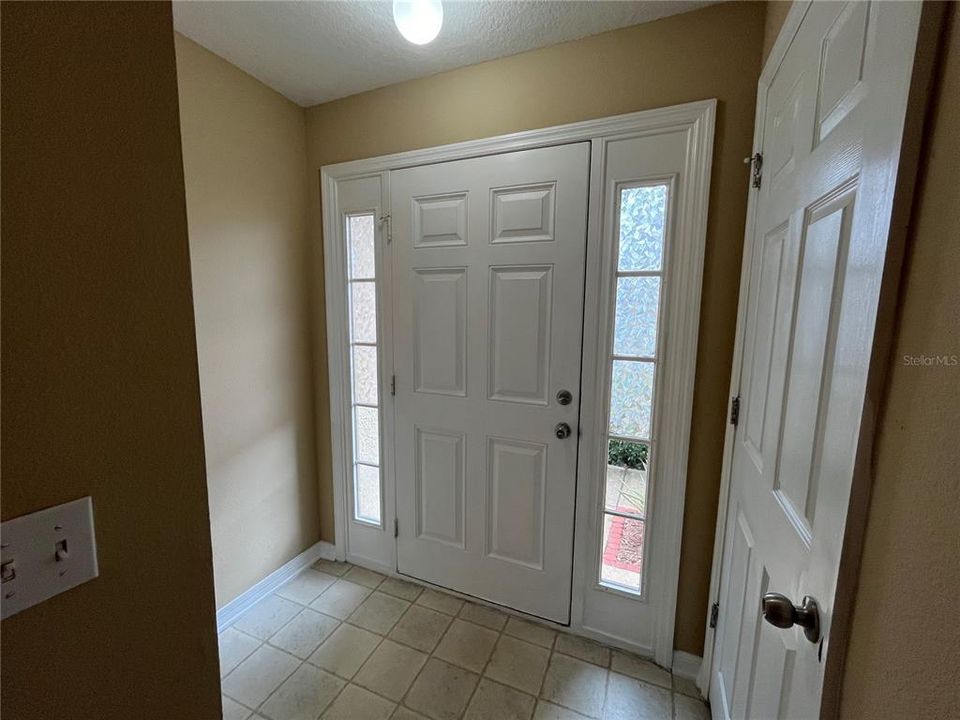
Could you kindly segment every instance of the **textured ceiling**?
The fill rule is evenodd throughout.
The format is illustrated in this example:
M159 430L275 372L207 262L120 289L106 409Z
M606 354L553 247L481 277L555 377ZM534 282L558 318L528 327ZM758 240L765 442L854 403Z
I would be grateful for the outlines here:
M255 1L251 2L175 0L174 17L176 29L304 107L402 81L692 10L711 3L685 0L606 1L474 0L444 2L444 25L437 39L425 46L414 46L402 38L392 22L392 2L362 0L297 2Z

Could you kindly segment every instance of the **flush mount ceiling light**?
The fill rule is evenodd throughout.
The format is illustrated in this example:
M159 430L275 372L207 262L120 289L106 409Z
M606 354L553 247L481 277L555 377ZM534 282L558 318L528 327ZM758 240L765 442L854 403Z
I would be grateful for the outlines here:
M393 0L393 15L395 23L400 32L409 42L419 45L424 45L435 39L441 28L443 20L443 11L441 0Z

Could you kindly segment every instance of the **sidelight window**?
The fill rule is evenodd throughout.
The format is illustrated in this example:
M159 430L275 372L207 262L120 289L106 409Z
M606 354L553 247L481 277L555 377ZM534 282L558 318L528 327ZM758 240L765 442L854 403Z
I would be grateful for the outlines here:
M376 221L373 212L346 216L346 236L349 259L349 308L353 446L353 474L352 478L353 516L356 521L378 525L382 525L382 490L380 448L380 417L376 301L377 287L375 253L375 233Z
M648 518L647 508L649 479L656 448L653 427L655 383L658 360L658 333L660 321L669 184L659 183L621 185L618 190L616 213L616 258L613 335L609 352L610 392L600 568L600 584L637 595L642 593Z

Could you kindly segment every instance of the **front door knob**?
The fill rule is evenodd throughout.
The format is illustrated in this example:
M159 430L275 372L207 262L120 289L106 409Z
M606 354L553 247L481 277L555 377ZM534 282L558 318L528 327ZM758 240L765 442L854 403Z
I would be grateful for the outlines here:
M569 405L572 401L573 397L571 391L563 389L558 392L556 396L557 400L560 405Z
M572 431L570 426L566 422L561 422L556 425L555 430L556 437L559 439L564 439L570 436Z
M790 599L780 593L766 593L763 597L761 603L763 618L768 622L776 627L785 629L798 625L804 628L804 635L810 642L815 643L820 639L820 627L819 608L816 600L809 596L805 596L801 605L795 606Z

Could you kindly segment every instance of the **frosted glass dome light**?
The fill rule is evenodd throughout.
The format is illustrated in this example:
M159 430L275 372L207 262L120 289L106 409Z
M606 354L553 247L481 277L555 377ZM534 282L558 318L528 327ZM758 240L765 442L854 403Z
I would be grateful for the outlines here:
M393 0L393 15L396 26L402 35L410 42L419 45L427 44L437 37L443 22L443 10L441 0Z

